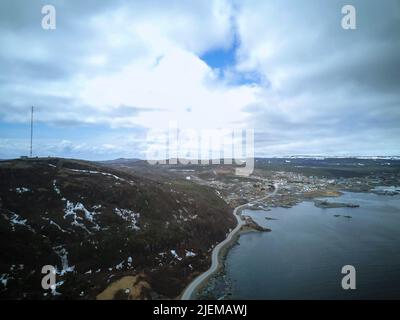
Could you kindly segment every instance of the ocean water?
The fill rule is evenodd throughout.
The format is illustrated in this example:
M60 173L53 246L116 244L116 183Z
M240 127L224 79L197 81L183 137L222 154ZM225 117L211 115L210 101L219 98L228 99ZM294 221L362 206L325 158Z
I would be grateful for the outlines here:
M329 201L358 203L360 208L334 208L324 209L315 207L313 202L303 202L292 208L274 208L270 211L245 211L258 223L272 229L272 232L243 234L239 240L239 244L231 249L226 260L226 276L232 280L232 299L363 299L400 298L400 196L386 196L367 193L354 193L346 192L339 198L329 198ZM341 284L344 275L340 271L344 265L353 265L356 270L356 290L343 290ZM265 220L267 216L278 220ZM352 216L347 218L342 216Z

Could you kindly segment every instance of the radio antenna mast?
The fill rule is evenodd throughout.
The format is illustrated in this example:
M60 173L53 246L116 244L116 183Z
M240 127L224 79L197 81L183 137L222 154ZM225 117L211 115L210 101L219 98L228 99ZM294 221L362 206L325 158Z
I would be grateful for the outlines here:
M32 105L31 110L31 128L30 143L30 156L32 159L32 150L33 134L33 118L34 108Z

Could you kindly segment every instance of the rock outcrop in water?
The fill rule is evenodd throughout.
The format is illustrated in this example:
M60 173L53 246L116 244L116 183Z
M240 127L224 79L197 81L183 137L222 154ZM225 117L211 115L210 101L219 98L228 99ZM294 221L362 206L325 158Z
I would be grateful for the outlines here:
M361 206L358 204L348 203L334 202L330 202L326 200L315 200L314 203L315 206L319 208L341 208L345 207L352 208L357 208Z

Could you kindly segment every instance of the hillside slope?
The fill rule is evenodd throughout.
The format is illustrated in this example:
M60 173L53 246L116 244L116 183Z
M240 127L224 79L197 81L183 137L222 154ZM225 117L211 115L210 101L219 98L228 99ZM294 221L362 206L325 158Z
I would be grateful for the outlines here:
M94 298L112 282L126 275L140 276L140 285L135 288L134 293L121 290L116 294L117 298L173 298L177 296L195 273L207 269L209 262L209 251L212 245L224 239L226 234L236 223L229 207L212 190L181 179L155 181L101 165L83 161L48 158L39 159L0 161L0 299L37 298L41 299ZM57 288L51 292L41 289L41 270L43 265L54 265L57 269Z

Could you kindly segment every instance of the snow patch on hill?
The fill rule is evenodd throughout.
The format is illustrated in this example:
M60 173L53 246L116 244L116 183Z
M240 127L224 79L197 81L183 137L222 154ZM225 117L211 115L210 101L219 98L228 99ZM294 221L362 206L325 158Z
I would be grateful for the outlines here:
M91 233L86 227L83 223L82 223L77 220L83 221L82 217L78 216L78 212L83 212L86 220L93 224L93 228L98 231L99 229L100 231L100 227L95 221L94 216L99 213L94 211L92 212L86 209L84 205L80 202L74 203L66 199L66 203L64 211L65 213L63 217L65 219L70 216L72 217L73 221L72 220L72 225L77 226L83 229L89 233L90 235Z
M23 219L22 217L15 213L12 213L12 214L9 220L12 228L12 231L15 231L15 226L17 225L26 227L29 230L34 233L36 232L32 229L32 227L27 223L27 219Z
M57 269L56 273L62 276L68 272L73 272L75 268L75 266L69 266L68 257L68 252L62 245L58 245L60 246L53 247L54 252L58 255L61 261L61 265L62 269L60 270Z
M129 223L130 228L134 230L140 230L140 228L137 224L140 217L140 213L134 213L133 211L126 209L122 209L116 208L115 207L114 212L125 221Z
M27 193L25 192L30 192L31 190L29 188L23 187L19 187L15 188L15 190L18 194Z

